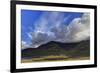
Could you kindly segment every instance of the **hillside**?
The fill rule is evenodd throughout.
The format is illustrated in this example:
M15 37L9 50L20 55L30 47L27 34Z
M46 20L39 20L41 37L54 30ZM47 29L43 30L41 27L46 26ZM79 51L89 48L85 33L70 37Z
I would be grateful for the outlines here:
M83 41L76 43L62 43L54 42L52 41L46 44L42 45L37 48L27 48L23 50L22 51L22 60L35 59L40 58L38 59L43 58L44 58L44 57L48 59L49 60L58 60L67 58L67 57L72 59L75 58L81 58L82 60L82 57L88 57L89 59L90 51L90 40L86 40L88 41ZM43 60L38 60L41 61ZM47 58L48 57L50 58Z

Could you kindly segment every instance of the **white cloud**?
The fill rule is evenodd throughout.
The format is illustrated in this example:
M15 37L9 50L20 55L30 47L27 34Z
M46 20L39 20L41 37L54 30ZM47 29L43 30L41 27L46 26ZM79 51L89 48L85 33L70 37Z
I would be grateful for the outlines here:
M89 13L84 13L82 17L83 18L77 18L73 19L71 23L70 22L69 26L65 26L68 28L64 30L67 30L67 33L65 33L66 35L62 38L58 39L59 42L67 43L72 42L77 42L81 41L86 40L90 37L90 22ZM68 34L68 32L69 32L69 33ZM59 34L60 34L60 33L59 32Z
M24 49L30 46L30 45L27 44L27 42L23 41L21 43L21 48Z
M51 14L50 14L47 12L43 14L40 18L34 25L35 25L35 29L33 33L32 31L31 35L29 34L28 34L29 36L32 40L30 47L36 48L43 44L47 43L51 41L56 41L64 43L77 42L81 41L86 40L90 37L90 17L89 13L84 13L82 17L81 18L77 18L73 19L71 23L68 25L61 24L65 21L65 19L67 20L70 16L66 17L68 18L64 18L64 17L63 13L55 12L51 12ZM26 45L25 43L24 45Z

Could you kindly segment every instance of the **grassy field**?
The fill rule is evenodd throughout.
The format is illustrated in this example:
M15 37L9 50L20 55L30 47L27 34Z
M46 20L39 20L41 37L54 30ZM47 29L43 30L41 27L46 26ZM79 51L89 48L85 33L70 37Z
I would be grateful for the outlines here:
M44 62L57 61L69 61L73 60L71 61L76 60L89 60L89 57L81 57L73 58L62 55L56 56L50 55L52 56L46 56L39 58L26 59L24 59L20 62L25 63L38 62Z

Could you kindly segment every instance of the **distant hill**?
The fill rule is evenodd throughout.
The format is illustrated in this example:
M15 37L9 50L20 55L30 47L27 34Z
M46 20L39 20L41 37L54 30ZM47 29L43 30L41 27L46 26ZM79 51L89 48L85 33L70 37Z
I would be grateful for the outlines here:
M39 58L45 56L55 55L53 56L61 55L65 55L71 57L89 57L90 53L90 40L85 40L87 41L83 41L75 43L64 43L54 42L52 41L46 44L42 45L37 48L27 48L22 50L22 55L21 53L22 59L24 59Z

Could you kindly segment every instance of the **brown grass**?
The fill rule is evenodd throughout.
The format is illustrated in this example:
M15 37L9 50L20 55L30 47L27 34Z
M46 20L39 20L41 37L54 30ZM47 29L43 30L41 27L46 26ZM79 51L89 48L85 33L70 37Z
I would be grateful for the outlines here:
M70 57L63 55L57 55L59 56L53 55L49 55L51 56L46 56L38 58L26 59L22 59L22 61L20 62L25 63L38 62L44 62L57 61L68 61L71 60L69 61L74 60L89 60L91 58L87 57L75 57L77 58Z

